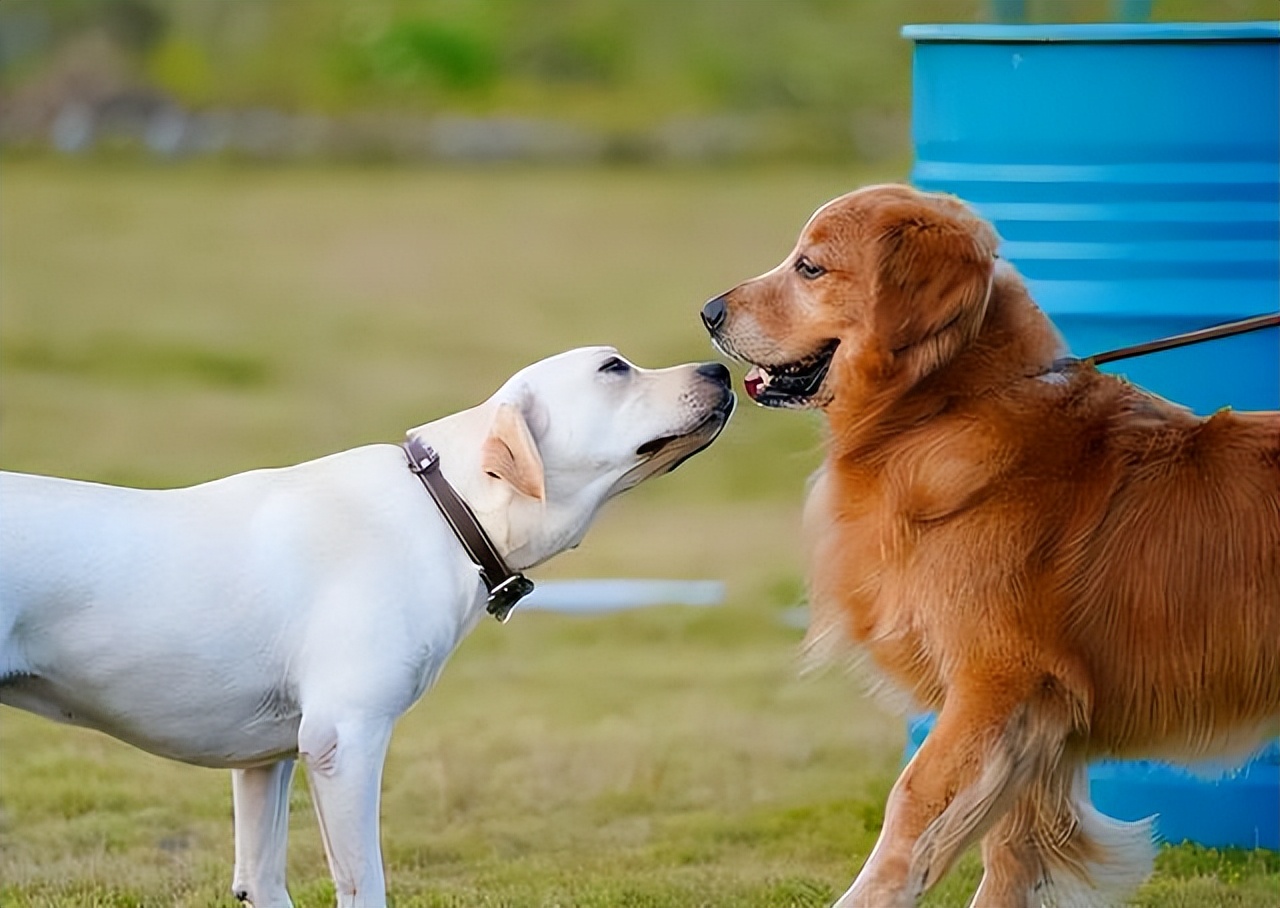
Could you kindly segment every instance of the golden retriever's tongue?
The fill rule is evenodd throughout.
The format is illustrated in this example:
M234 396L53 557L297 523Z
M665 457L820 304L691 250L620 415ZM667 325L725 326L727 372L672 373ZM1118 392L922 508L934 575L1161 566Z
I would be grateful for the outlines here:
M744 380L744 386L747 394L753 400L757 400L760 393L767 384L764 374L758 366L753 366L746 374Z

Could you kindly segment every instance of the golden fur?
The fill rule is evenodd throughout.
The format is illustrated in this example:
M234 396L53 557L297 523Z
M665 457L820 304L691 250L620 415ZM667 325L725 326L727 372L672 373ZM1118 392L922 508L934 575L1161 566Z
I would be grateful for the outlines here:
M938 714L937 726L893 788L880 841L840 906L912 905L969 844L981 839L985 873L975 905L1104 904L1119 899L1149 873L1152 850L1148 825L1118 823L1092 811L1082 769L1089 758L1105 755L1187 758L1246 753L1274 729L1280 710L1280 414L1220 412L1206 419L1083 363L1055 367L1061 340L1012 267L997 259L995 231L958 200L901 186L875 186L838 198L814 214L787 261L725 294L713 337L730 354L777 372L838 339L825 381L814 395L782 405L821 407L829 423L828 451L808 498L804 521L811 540L809 645L829 654L850 645L867 653L884 680Z

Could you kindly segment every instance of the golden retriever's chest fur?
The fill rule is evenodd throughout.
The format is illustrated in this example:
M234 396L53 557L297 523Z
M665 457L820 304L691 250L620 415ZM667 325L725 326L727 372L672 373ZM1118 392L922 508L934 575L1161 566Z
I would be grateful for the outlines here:
M811 616L806 648L820 659L846 648L851 641L872 659L878 682L888 683L897 694L907 694L917 705L939 707L944 689L943 677L927 627L927 616L909 596L910 584L901 569L913 546L910 524L895 515L888 490L873 482L853 497L835 489L846 485L825 468L814 479L805 507L804 524L811 554L809 597Z
M990 408L932 420L924 427L896 432L882 447L859 458L830 458L812 484L804 515L810 551L811 649L820 657L851 643L870 657L881 677L924 707L938 709L958 673L978 671L998 677L1003 659L1055 679L1098 752L1154 751L1191 754L1220 750L1280 712L1280 453L1277 417L1224 415L1204 422L1139 398L1107 421L1041 417L991 418ZM1001 425L1035 426L1037 435L1010 436ZM1198 698L1184 696L1188 678L1197 678ZM1224 602L1222 589L1229 585L1236 591Z
M997 596L1007 579L1005 552L1010 508L990 505L997 481L1007 470L1013 453L987 425L970 418L940 418L906 433L865 462L850 458L829 461L812 482L805 510L805 527L811 555L810 592L812 616L807 643L819 657L851 641L870 657L883 679L924 707L939 708L954 661L948 650L965 637L955 626L975 587L983 587ZM968 614L974 628L985 626L981 614Z

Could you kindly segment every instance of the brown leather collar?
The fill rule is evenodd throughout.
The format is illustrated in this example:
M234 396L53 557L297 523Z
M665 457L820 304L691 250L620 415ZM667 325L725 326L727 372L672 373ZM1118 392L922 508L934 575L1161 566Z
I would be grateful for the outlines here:
M415 437L411 437L402 445L408 457L410 470L418 476L472 561L477 565L488 592L487 611L504 624L516 604L534 589L534 584L522 574L510 570L470 508L441 473L439 454Z

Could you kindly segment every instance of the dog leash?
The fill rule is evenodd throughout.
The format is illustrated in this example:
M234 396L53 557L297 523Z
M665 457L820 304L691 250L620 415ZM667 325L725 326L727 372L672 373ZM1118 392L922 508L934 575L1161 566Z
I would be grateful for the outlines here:
M1097 365L1230 336L1246 333L1270 327L1280 326L1280 313L1251 317L1160 339L1115 349L1087 357L1085 362Z
M434 449L425 445L417 437L410 437L402 446L408 457L410 470L418 476L470 558L477 566L488 591L487 610L501 623L505 623L516 604L534 590L534 584L521 573L511 571L468 505L446 479L440 469L440 457Z

